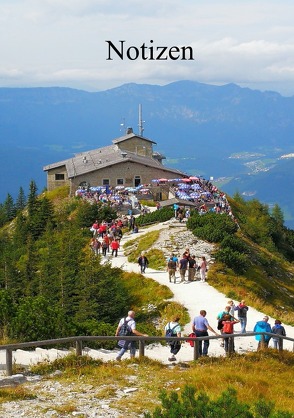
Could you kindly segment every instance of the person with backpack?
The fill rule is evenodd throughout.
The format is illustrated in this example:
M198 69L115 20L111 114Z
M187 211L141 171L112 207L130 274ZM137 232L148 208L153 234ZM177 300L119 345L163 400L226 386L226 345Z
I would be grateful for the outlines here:
M238 316L239 322L240 320L241 329L241 333L246 333L247 317L248 306L246 305L244 300L240 300L242 301L235 307L235 310L237 310Z
M127 317L122 318L119 322L118 326L116 330L115 336L129 336L133 335L140 336L148 336L147 334L143 334L136 330L136 323L134 319L135 315L134 311L130 310ZM121 348L117 357L116 358L117 361L120 361L125 352L129 349L130 351L130 357L133 358L135 357L136 349L136 342L134 341L119 340L118 343L119 347Z
M167 269L169 278L169 282L172 282L172 279L175 284L176 282L176 277L175 275L177 267L178 260L176 256L175 258L173 254L171 254L168 260L167 265Z
M178 322L180 318L177 314L172 319L172 321L168 322L165 327L165 336L168 337L181 337L181 327L179 323ZM177 360L175 356L179 351L181 348L181 342L179 341L171 341L169 342L168 342L170 349L171 356L167 359L172 362Z
M223 316L222 326L223 325L222 331L222 335L231 334L235 333L234 332L234 324L238 323L241 321L234 319L236 320L232 319L231 315L228 313ZM228 338L224 338L224 348L226 353L231 352L229 353L235 352L234 343L234 338L232 337L226 337Z
M227 305L224 310L219 313L216 318L218 322L217 324L217 328L221 333L222 335L223 331L223 324L224 318L227 314L229 316L231 321L235 321L237 319L229 312L231 311L231 307L228 305ZM222 347L224 347L225 344L225 340L223 338L222 341L220 345ZM237 322L240 322L238 319Z

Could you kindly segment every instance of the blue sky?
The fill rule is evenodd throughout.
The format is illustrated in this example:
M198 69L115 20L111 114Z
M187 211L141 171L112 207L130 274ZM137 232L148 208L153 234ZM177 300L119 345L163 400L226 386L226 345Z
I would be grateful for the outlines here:
M138 0L49 0L0 0L0 87L65 86L93 91L108 89L129 82L163 85L178 80L193 80L206 83L223 84L232 82L253 88L279 91L282 95L294 95L294 2L282 0L239 1L205 0L161 0L145 2ZM133 61L116 59L107 62L107 45L104 40L111 40L114 44L123 39L128 46L141 46L144 41L148 46L151 38L156 46L193 46L195 61Z

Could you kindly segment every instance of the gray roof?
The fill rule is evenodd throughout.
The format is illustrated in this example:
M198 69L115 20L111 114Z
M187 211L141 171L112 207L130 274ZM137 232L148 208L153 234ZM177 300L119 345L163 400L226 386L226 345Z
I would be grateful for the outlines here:
M129 151L122 151L115 145L111 145L93 150L75 154L75 156L69 159L45 166L42 170L46 171L63 166L66 166L68 177L71 178L98 170L115 164L124 163L128 161L143 164L146 166L156 168L164 171L167 173L171 173L180 176L184 175L181 171L174 169L170 169L161 164L158 160L149 157L141 156Z
M115 144L128 140L131 138L132 138L136 137L151 143L156 144L158 144L157 143L149 139L142 136L138 135L134 133L130 133L115 139L112 142Z

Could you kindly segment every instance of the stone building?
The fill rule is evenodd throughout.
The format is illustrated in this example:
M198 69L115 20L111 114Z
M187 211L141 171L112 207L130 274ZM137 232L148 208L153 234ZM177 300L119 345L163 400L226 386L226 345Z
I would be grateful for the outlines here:
M133 133L130 127L124 136L118 138L113 140L111 145L93 150L75 154L72 158L48 165L42 169L47 172L47 186L48 192L64 185L69 185L71 196L79 187L104 186L108 185L112 187L120 186L129 187L136 187L140 184L150 184L153 179L158 179L163 178L170 179L184 176L184 174L178 170L168 168L163 165L162 161L165 157L153 150L153 145L157 143L142 136Z

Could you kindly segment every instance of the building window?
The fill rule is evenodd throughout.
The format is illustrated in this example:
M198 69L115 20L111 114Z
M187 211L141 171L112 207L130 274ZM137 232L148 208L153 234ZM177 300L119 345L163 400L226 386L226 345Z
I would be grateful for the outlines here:
M65 175L64 174L60 174L59 173L55 174L55 180L64 180L65 179Z
M117 179L117 185L123 185L124 184L124 180L122 178L118 178L120 179Z
M140 185L141 181L141 180L140 176L135 176L134 181L134 186L136 187Z
M110 184L109 179L103 179L102 181L102 185L104 185L105 186Z

